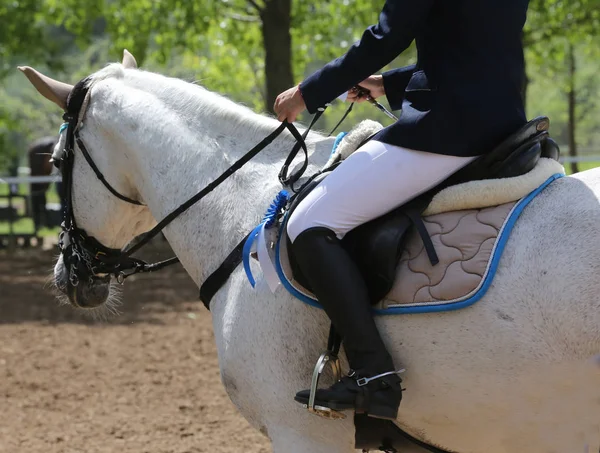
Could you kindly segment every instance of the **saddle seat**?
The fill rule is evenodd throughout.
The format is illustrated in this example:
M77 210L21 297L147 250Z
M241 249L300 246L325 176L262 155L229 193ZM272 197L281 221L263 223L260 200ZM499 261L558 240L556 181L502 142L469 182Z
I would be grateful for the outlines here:
M439 259L435 250L442 245L438 236L435 247L429 235L441 236L458 228L459 223L464 223L474 219L483 224L483 230L475 234L485 243L487 235L497 237L505 221L518 200L537 187L551 174L562 173L562 166L558 165L559 147L548 135L549 121L547 117L538 117L510 136L492 151L479 157L432 189L387 214L356 228L345 236L343 243L359 267L366 281L372 304L380 304L393 287L402 264L406 267L419 253L429 259L429 267L437 265ZM332 168L328 168L304 186L292 202L287 217L288 218L302 199L328 175ZM290 242L286 234L284 247L289 259L290 271L298 284L310 291L310 287L303 276L294 259ZM518 186L524 174L531 175L529 183L543 179L530 189L516 188L517 195L508 193L507 187ZM460 193L463 200L444 201L448 196L452 197L453 188ZM485 190L498 195L492 200L477 196ZM471 193L469 202L464 200L464 193ZM421 245L414 239L418 235L422 239ZM466 247L482 249L481 244ZM475 257L475 250L471 258L481 261L481 257ZM494 228L495 236L485 229ZM485 209L500 204L500 208ZM446 216L442 219L436 218L437 214ZM430 216L423 222L422 215ZM441 273L446 274L448 269L442 269ZM410 251L405 250L408 243ZM471 187L470 191L464 188Z

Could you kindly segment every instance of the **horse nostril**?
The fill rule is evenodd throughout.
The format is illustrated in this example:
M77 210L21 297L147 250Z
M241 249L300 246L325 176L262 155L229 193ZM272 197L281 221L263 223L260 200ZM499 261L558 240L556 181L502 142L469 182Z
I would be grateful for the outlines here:
M110 277L99 279L94 279L92 284L79 284L76 289L77 293L77 305L82 308L95 308L102 305L107 299L109 295L110 285Z

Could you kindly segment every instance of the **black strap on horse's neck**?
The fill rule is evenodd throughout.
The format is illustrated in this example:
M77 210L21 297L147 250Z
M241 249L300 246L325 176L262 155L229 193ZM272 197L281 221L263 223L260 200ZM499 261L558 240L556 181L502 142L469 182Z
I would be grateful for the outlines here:
M243 238L222 263L203 283L200 288L199 297L205 307L210 311L210 302L216 293L224 284L243 259L243 247L250 235L250 233Z
M302 167L297 171L288 176L289 167L300 150L300 142L297 142L286 159L281 169L278 177L281 184L290 187L294 193L300 192L302 188L295 190L294 185L306 170L308 163L308 158L306 149L304 149L305 155L305 160ZM312 119L308 127L304 132L302 136L303 141L304 141L315 124L323 114L327 108L326 106L319 109ZM336 124L328 135L329 137L334 133L347 117L353 109L354 103L353 101L345 112L340 120Z
M352 102L340 120L336 124L328 135L329 136L333 135L333 134L343 122L345 120L352 110L354 105L354 102Z

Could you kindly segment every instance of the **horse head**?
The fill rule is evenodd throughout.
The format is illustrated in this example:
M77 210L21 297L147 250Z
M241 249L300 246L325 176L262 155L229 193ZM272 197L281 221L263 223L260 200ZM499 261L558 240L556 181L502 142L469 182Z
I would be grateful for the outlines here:
M66 112L64 118L69 126L62 127L58 142L54 148L52 158L55 163L60 165L67 194L67 210L60 240L61 254L54 268L54 283L61 294L67 297L71 304L80 308L96 308L113 301L119 292L116 288L115 275L108 272L99 263L112 253L118 252L122 247L155 222L135 186L127 160L129 143L117 138L104 118L118 116L123 106L123 89L118 94L112 91L104 76L95 74L85 79L75 86L54 80L29 67L19 67L40 94ZM81 157L83 145L100 173L115 191L138 204L126 202L110 193L88 162ZM137 70L135 58L125 50L122 65L112 69L117 78L125 76L125 72ZM78 94L84 93L82 99L76 99Z

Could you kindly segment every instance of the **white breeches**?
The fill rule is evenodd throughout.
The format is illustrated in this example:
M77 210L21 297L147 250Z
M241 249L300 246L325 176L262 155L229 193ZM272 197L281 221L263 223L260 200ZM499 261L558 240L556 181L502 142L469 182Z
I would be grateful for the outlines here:
M323 181L297 206L287 225L287 231L292 243L299 234L310 228L323 227L330 229L341 239L351 230L390 211L432 188L476 158L474 157L457 157L412 150L371 140L351 155Z

